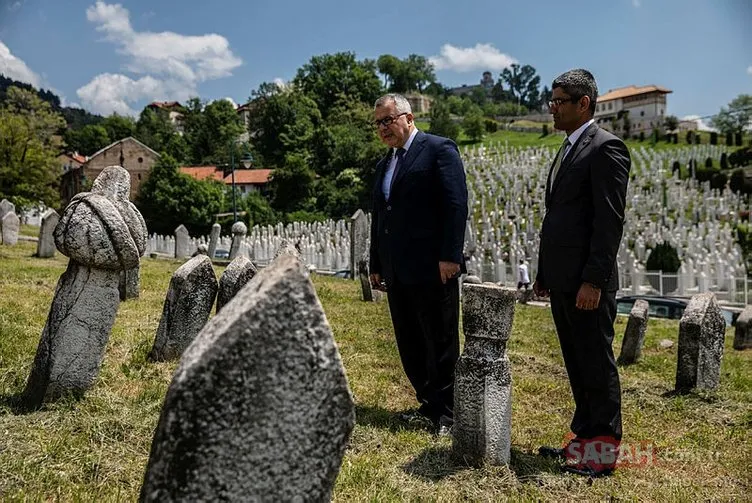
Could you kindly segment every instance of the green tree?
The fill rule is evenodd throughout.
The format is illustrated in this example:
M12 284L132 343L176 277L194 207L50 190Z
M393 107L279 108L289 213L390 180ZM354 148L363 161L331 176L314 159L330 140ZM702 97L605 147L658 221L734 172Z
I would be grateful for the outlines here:
M540 91L539 93L540 78L536 73L535 68L529 65L521 66L515 63L501 72L501 78L506 84L515 100L520 104L530 108L537 108L540 100Z
M164 153L151 169L150 175L141 187L136 203L146 222L150 233L166 234L171 235L180 224L184 224L191 234L209 234L216 214L226 209L225 186L219 181L200 181L178 171L178 161Z
M677 117L672 115L667 115L664 120L664 124L663 124L666 131L673 131L677 129L679 124L679 121Z
M277 223L280 218L277 212L272 208L268 199L258 192L252 192L238 201L238 210L246 212L244 220L249 229L255 225L273 225Z
M107 117L101 122L101 126L106 130L108 138L113 142L121 140L134 135L136 127L135 121L131 117L118 115L117 113L114 113Z
M106 130L102 125L88 125L76 130L68 129L65 134L65 142L69 150L75 151L86 156L90 156L111 143L111 139Z
M459 126L451 120L448 103L442 100L436 100L433 104L430 110L430 132L437 135L452 139L452 140L456 141L459 135Z
M316 129L322 123L322 118L317 106L313 99L295 90L278 90L273 92L261 95L252 101L253 112L249 119L249 131L251 135L250 141L259 163L269 167L278 167L284 164L287 153L291 150L307 150L308 143L312 142ZM265 89L270 89L262 84Z
M185 138L190 150L192 164L229 164L231 160L231 151L236 141L243 131L243 125L233 105L227 100L216 100L205 105L195 99L188 101L185 119L183 125Z
M484 132L484 126L483 117L480 109L475 109L463 118L462 128L471 141L478 142L482 140Z
M170 121L168 113L162 109L154 110L146 106L141 113L136 124L135 138L157 152L163 151L173 135L177 134L173 125Z
M711 124L720 131L725 134L732 133L730 134L742 133L745 127L749 127L750 121L752 121L752 95L748 94L741 94L728 103L728 108L722 107L720 112L712 118Z
M322 116L326 118L330 111L340 102L349 102L353 100L372 105L382 93L383 89L376 71L376 63L371 60L357 61L354 53L347 52L312 57L310 61L298 70L296 76L293 81L294 85L315 102Z
M65 124L61 115L53 111L50 103L44 101L33 92L15 87L8 87L4 103L0 108L0 199L7 198L20 209L42 202L48 206L55 207L59 204L59 181L61 172L57 157L60 146L59 134Z
M309 166L309 160L305 154L299 153L292 153L287 155L283 166L275 169L271 176L270 182L272 194L272 207L283 213L288 213L299 210L310 211L314 208L313 191L316 174Z
M410 91L416 90L421 93L429 84L435 83L436 79L433 66L428 59L423 56L414 54L410 54L403 63L407 76L408 85L407 90Z
M403 70L403 62L398 58L390 54L383 54L377 60L377 66L378 70L384 77L384 82L383 87L394 92L404 92L406 89L395 90L395 82L400 81Z

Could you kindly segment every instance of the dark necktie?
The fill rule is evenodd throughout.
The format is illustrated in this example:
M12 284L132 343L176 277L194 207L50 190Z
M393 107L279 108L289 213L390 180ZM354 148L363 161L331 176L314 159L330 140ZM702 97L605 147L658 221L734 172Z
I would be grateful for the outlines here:
M568 138L564 140L557 154L554 165L552 171L550 181L550 186L553 186L555 180L562 163L563 159L565 155L567 146L570 144Z
M396 161L391 180L390 185L390 196L394 182L401 167L404 156L407 151L403 148L398 148L396 154Z

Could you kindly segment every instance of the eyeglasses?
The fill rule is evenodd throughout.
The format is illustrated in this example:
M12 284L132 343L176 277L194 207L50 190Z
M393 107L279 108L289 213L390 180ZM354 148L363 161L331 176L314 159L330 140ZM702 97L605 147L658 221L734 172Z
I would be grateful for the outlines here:
M382 119L373 121L373 123L376 128L382 127L387 127L394 123L398 118L404 115L406 115L409 113L402 113L396 116L388 116Z
M572 103L576 102L580 99L579 98L575 98L569 97L571 98L561 99L559 98L548 101L548 104L549 108L555 106L557 107L565 103L572 102Z

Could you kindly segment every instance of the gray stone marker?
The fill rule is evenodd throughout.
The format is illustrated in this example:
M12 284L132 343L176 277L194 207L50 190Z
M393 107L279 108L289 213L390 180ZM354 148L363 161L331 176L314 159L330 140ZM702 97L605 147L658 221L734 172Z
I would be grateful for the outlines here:
M154 345L149 355L151 361L162 361L179 358L207 322L216 297L218 286L211 261L207 255L197 255L178 268L172 276L164 304L163 311L156 334Z
M120 272L119 287L119 297L121 301L138 298L140 294L140 266L122 271Z
M618 359L618 363L622 365L627 365L635 363L640 357L648 322L649 314L649 305L647 301L639 298L634 304L631 310L623 338L621 350Z
M212 226L208 248L208 256L212 259L214 259L214 256L217 246L221 231L221 225L215 222Z
M257 273L257 269L249 259L243 256L238 256L230 263L220 277L217 298L216 311L219 312Z
M239 221L234 223L231 229L232 235L233 235L229 259L232 260L238 256L242 242L246 235L247 231L247 226L242 222Z
M275 259L284 254L288 254L293 256L299 260L301 259L300 253L293 243L289 240L284 237L281 241L279 246L275 253L274 259Z
M60 218L57 212L53 209L48 209L41 218L41 222L37 246L36 256L40 258L49 258L54 257L56 249L54 239L54 230L58 223Z
M374 301L373 289L371 285L369 271L368 262L368 258L362 257L358 262L358 275L361 284L362 298L363 301L370 302Z
M0 201L0 220L8 213L15 213L15 205L6 199L2 199L2 201Z
M355 278L358 271L358 263L364 255L368 257L369 252L368 247L370 236L370 229L368 223L368 218L362 209L358 209L351 218L350 233L350 261L351 277Z
M710 293L702 293L692 297L680 321L676 381L675 390L680 391L687 391L693 389L713 390L718 386L720 377L720 369L723 351L725 332L725 321L714 294Z
M1 220L2 234L2 244L12 246L17 244L20 227L20 219L15 213L9 212L4 215Z
M512 411L511 392L512 385L510 363L506 353L506 345L511 333L516 297L516 290L489 284L467 284L463 285L463 326L465 337L465 347L455 369L455 389L453 439L452 450L455 458L468 464L478 466L484 464L498 465L509 463L511 444L511 415Z
M735 335L733 343L733 348L736 350L752 349L752 305L747 305L739 315L735 323Z
M355 419L353 401L336 344L313 285L302 272L297 259L283 255L261 271L210 321L184 353L168 390L152 444L150 456L140 496L140 501L329 501Z
M119 303L118 285L120 271L137 266L146 246L147 228L141 215L128 198L130 190L130 174L118 165L105 168L95 180L91 191L75 195L65 210L54 232L54 239L59 251L70 258L68 268L59 279L46 324L44 328L24 395L24 402L27 407L36 408L45 402L67 394L79 395L89 388L97 376Z
M463 280L463 284L481 284L483 283L479 277L475 275L467 275Z
M196 250L192 256L194 257L198 255L204 255L209 256L208 249L208 245L204 243L199 243Z
M188 231L186 227L182 224L176 228L174 232L175 238L175 258L186 258L190 256L190 252L189 248L190 242L190 236Z

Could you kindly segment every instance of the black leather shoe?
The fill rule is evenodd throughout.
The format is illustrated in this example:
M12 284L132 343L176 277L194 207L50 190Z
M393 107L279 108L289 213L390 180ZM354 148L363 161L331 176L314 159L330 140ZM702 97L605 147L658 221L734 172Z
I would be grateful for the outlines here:
M565 465L563 468L564 471L586 477L595 478L607 476L612 474L615 468L611 467L606 467L598 469L592 467L585 464L579 464L575 465Z
M541 456L549 458L558 459L562 461L565 460L565 452L563 448L559 448L548 446L541 446L538 451Z

